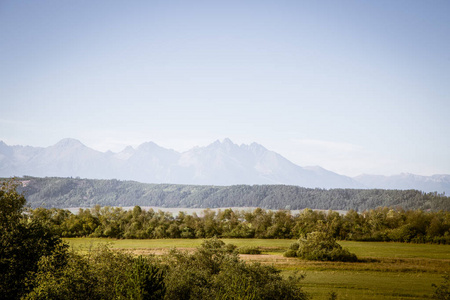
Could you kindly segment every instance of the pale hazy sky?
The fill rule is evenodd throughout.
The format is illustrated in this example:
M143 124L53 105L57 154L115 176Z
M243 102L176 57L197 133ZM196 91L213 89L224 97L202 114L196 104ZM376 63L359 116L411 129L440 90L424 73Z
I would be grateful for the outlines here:
M405 172L427 175L450 172L450 1L260 1L48 1L2 0L0 7L0 139L10 145L49 146L68 136L98 150L120 151L127 145L136 146L147 141L180 151L228 137L236 143L257 142L302 166L317 165L344 175L367 173L388 175Z

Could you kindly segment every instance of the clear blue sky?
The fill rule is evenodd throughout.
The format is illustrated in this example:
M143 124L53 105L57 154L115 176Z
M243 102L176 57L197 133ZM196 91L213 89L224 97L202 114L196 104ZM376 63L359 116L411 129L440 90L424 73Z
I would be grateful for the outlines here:
M258 142L302 166L316 165L350 176L366 173L387 175L405 172L427 175L450 172L450 1L111 1L16 1L2 0L0 7L0 139L10 145L49 146L66 137L72 137L95 149L119 151L127 145L135 146L151 140L162 146L180 151L228 137L237 143Z

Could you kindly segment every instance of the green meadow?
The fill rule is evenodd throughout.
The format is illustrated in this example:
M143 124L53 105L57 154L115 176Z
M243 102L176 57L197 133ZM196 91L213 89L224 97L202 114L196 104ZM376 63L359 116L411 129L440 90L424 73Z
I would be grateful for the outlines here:
M249 246L260 247L262 251L262 255L240 255L246 261L272 265L281 270L283 275L301 274L306 276L302 282L305 291L311 294L314 299L329 299L330 292L335 292L340 299L431 299L434 289L431 284L441 284L444 273L450 271L450 245L368 242L340 241L341 245L357 255L361 261L356 263L305 261L297 258L285 258L282 254L294 240L272 239L221 239L225 242L233 244L239 247ZM155 239L145 240L90 238L67 238L65 239L75 251L87 251L95 248L101 244L107 244L113 249L129 251L138 254L162 254L174 247L188 251L199 246L203 239Z

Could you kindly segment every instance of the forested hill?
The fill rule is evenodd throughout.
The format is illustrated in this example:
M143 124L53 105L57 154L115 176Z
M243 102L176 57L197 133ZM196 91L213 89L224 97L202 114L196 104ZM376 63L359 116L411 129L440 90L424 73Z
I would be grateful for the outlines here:
M450 210L450 198L436 193L425 193L415 190L348 189L314 189L283 185L258 185L212 186L161 184L148 184L131 181L81 179L69 178L45 178L25 177L17 179L23 183L19 190L24 192L29 206L51 208L90 207L95 205L106 206L148 206L196 208L239 207L259 207L269 209L289 209L293 210L307 208L317 209L348 210L352 209L361 211L382 206L412 209Z

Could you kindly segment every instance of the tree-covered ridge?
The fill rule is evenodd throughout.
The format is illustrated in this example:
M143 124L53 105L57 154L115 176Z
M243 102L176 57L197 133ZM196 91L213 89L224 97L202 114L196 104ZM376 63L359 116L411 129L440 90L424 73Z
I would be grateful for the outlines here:
M43 178L25 177L20 179L24 185L19 190L24 192L31 207L59 208L105 206L146 206L198 208L237 207L259 207L267 209L287 209L294 210L306 208L332 210L351 210L362 211L379 207L394 207L406 209L439 210L450 211L450 201L449 197L435 193L425 193L415 190L350 189L315 189L283 185L259 185L209 186L165 184L148 184L131 181L81 179L75 178Z
M58 235L64 237L100 237L142 239L179 238L270 238L297 239L307 237L310 233L319 232L325 233L330 239L347 240L380 241L389 241L450 244L450 212L426 212L419 210L396 210L388 208L380 208L359 213L353 210L348 211L345 216L333 211L324 212L305 209L298 214L292 215L289 211L283 210L275 211L258 208L253 210L236 210L228 209L216 211L206 209L200 217L195 213L191 215L181 212L176 216L164 211L144 210L138 206L129 211L118 207L104 207L96 206L91 209L80 209L79 214L74 214L67 210L38 208L29 211L30 218L46 224Z

